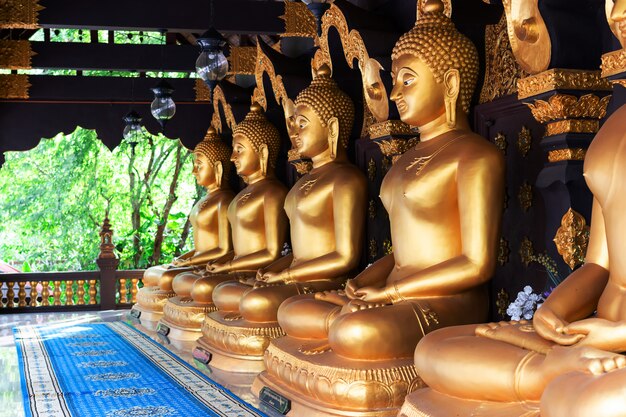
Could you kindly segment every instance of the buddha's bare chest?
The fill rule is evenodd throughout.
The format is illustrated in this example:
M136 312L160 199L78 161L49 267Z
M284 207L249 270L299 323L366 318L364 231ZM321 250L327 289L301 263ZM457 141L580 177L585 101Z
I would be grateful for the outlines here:
M302 221L306 223L315 221L323 217L332 216L332 200L333 182L321 176L315 177L311 176L300 181L294 185L287 196L285 209L291 222Z
M217 206L215 202L209 201L200 201L192 210L190 217L190 222L194 228L204 228L212 225L216 221L217 213Z
M263 203L264 199L262 194L258 192L241 192L230 204L228 212L228 217L232 227L241 227L248 228L248 227L259 223L259 217L263 217Z

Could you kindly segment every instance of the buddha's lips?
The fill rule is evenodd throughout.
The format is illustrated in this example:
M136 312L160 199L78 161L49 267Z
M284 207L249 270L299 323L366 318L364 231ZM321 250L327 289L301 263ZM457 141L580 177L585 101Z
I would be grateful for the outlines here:
M398 109L399 112L404 112L407 110L407 106L405 102L401 99L396 101L396 105Z

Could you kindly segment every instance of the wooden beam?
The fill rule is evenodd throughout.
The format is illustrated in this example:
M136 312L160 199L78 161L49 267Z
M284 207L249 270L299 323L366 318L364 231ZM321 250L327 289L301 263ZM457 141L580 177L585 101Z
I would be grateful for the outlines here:
M193 32L200 33L208 29L211 22L211 9L210 2L206 0L187 0L181 1L159 0L114 0L85 2L84 0L44 0L39 3L46 8L39 12L38 24L45 28L79 28L95 30L149 30L154 31L166 29L170 32ZM284 14L283 1L229 0L214 0L213 8L214 12L213 24L216 29L223 33L256 34L278 34L284 31L284 23L279 17Z
M190 45L138 45L122 44L88 43L36 42L31 42L31 46L36 55L32 57L32 68L53 69L102 70L147 71L158 71L195 72L195 62L200 52L199 47Z

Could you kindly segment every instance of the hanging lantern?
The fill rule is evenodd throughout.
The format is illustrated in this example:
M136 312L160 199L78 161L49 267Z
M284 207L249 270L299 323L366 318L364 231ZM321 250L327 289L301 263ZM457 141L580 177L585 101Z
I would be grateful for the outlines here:
M197 39L197 43L201 48L201 53L196 62L196 71L199 77L213 90L218 81L223 79L226 75L228 70L228 62L222 50L226 44L226 39L212 27Z
M123 136L127 143L128 143L134 148L139 142L143 137L143 129L141 123L142 119L138 113L132 110L123 117L125 125L123 132Z
M151 112L163 129L166 123L175 115L176 109L176 105L172 98L173 88L170 84L163 80L161 80L156 86L151 89L155 97L151 104Z

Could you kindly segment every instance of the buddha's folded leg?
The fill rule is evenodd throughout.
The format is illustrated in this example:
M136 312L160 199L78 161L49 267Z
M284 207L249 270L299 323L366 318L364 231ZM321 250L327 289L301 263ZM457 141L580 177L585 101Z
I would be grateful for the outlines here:
M320 300L316 300L314 294L307 294L292 297L283 302L278 309L278 322L287 335L298 338L307 339L327 339L330 324L339 313L342 308L334 304Z
M172 285L173 281L177 275L186 272L190 272L194 270L194 267L181 267L179 268L173 268L165 270L160 277L158 283L159 287L164 291L173 291Z
M193 286L196 281L202 277L202 275L195 273L191 271L187 271L179 274L173 279L172 283L172 287L174 291L178 296L183 297L189 297L191 293Z
M213 294L217 286L222 283L232 280L233 276L230 274L211 274L200 278L195 281L190 292L191 296L195 302L206 303L213 303Z
M361 310L350 313L340 315L330 324L329 338L330 346L335 353L344 357L357 360L380 360L411 357L417 343L423 335L419 321L411 303L403 302L398 304Z
M449 395L476 400L481 400L511 402L519 400L519 387L516 387L516 377L526 361L540 355L500 341L475 336L476 324L442 328L424 336L415 350L415 364L418 372L425 383L435 390Z
M144 286L155 286L159 285L159 279L168 268L168 265L157 265L146 269L143 275L143 282Z
M626 417L626 407L624 406L626 397L626 369L617 369L598 376L581 372L574 372L562 375L548 384L541 398L541 417L559 417L563 416L574 417L600 416L605 417Z
M226 313L239 313L240 302L244 294L252 290L253 286L251 286L232 279L221 283L216 286L213 291L212 296L213 303L215 304L219 311Z

